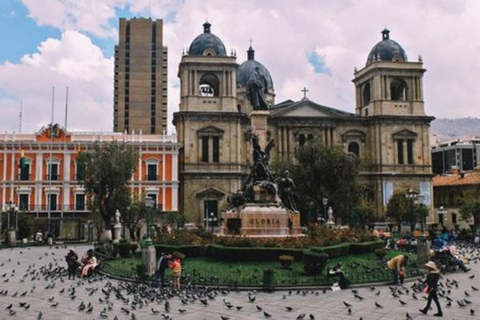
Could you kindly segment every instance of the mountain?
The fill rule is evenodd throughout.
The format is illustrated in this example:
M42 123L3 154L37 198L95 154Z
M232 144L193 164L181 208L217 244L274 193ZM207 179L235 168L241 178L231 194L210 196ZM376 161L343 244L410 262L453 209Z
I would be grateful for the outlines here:
M480 118L469 118L447 119L439 119L435 119L431 124L430 133L432 137L432 145L438 142L453 140L458 139L470 139L475 137L480 138Z

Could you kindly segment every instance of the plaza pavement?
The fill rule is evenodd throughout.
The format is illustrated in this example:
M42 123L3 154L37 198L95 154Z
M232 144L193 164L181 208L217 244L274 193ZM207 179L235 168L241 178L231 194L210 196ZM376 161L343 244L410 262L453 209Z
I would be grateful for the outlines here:
M250 298L256 297L254 302L249 301L249 292L230 292L225 294L219 293L214 299L208 299L208 306L204 306L198 299L189 298L187 306L183 304L178 296L169 297L170 312L165 312L165 300L157 300L144 305L137 305L132 309L133 296L124 295L129 301L119 299L112 293L109 299L111 308L103 314L103 319L193 319L197 320L232 319L300 319L303 313L305 319L329 319L407 319L407 311L413 319L434 319L433 315L436 311L435 305L426 317L417 310L424 307L426 303L422 293L417 294L418 300L413 300L412 289L407 295L405 289L400 289L399 297L394 297L388 286L376 286L373 290L368 287L356 289L362 300L356 298L351 289L336 291L309 290L305 291L277 291L273 293L250 292ZM102 319L101 311L108 306L105 301L106 295L101 289L109 285L118 286L119 281L102 277L97 280L69 280L65 277L53 279L47 279L38 272L42 266L65 266L66 247L47 247L17 248L0 250L0 319L38 319L40 311L43 319ZM477 264L471 264L471 271L467 273L459 272L442 277L443 289L452 291L447 295L453 300L452 307L446 307L447 301L444 297L440 299L445 314L443 319L480 319L480 291L475 291L472 287L480 288L480 269ZM93 307L91 314L77 309L83 300L85 306L90 302ZM86 246L76 246L76 250L80 257L90 247ZM461 308L455 301L465 299L473 303ZM71 298L72 287L75 288L75 299ZM344 303L351 304L351 315ZM19 303L27 303L28 309L21 307ZM152 314L151 308L160 312L156 315ZM406 283L404 287L409 288L413 283ZM131 311L128 315L121 308ZM226 302L234 306L229 309ZM458 281L458 289L453 281ZM376 307L376 302L384 308ZM407 304L402 305L400 299ZM293 311L287 311L288 306ZM11 304L11 309L6 308ZM471 309L475 312L471 315Z

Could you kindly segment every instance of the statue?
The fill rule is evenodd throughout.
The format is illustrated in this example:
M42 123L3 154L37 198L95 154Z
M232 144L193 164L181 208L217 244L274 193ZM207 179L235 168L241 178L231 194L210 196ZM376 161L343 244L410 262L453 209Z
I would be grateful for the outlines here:
M246 195L244 191L238 190L237 192L232 194L227 197L228 207L228 209L232 209L241 207L242 206L250 200L246 197Z
M251 172L251 177L253 174L254 181L265 181L274 182L274 178L271 172L269 167L270 153L271 149L276 145L274 139L270 140L267 144L263 152L259 144L259 139L258 134L253 134L252 138L253 150L253 161L254 161Z
M115 213L115 217L114 219L115 225L119 225L120 223L120 219L121 215L118 209L117 209Z
M289 177L289 173L287 169L284 173L284 177L280 179L278 184L279 186L280 199L281 199L284 206L288 209L293 211L297 211L297 209L295 199L295 185L292 179L290 178Z
M247 82L246 87L246 93L249 100L254 110L267 110L268 108L265 98L264 94L267 90L267 84L264 76L260 73L260 69L257 65L254 72L250 76Z

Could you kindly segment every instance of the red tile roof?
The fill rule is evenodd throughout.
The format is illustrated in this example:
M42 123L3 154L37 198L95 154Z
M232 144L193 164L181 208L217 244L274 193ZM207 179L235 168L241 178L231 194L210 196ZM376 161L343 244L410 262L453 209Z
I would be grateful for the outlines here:
M433 179L433 187L451 186L472 185L480 185L480 172L475 171L473 172L464 173L464 178L459 174L452 174L436 176Z

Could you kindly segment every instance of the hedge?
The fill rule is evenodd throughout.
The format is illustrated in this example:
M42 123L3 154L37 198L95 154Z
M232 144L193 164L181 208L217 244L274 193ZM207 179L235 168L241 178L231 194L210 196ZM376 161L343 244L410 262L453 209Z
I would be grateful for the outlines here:
M375 240L377 241L372 241L360 243L351 243L349 253L354 254L361 254L366 253L373 252L377 249L382 248L385 246L385 242L382 240Z
M303 249L274 248L266 247L229 247L218 245L206 245L206 252L207 256L220 260L229 261L278 261L278 257L282 255L291 255L297 260L301 260L303 256Z
M322 272L326 266L329 259L329 256L325 253L321 252L317 252L310 250L305 250L303 255L304 269L305 273L309 275L317 275L321 273L323 273Z
M340 244L331 246L323 247L312 247L310 250L314 252L322 252L326 254L331 258L334 258L343 256L347 255L350 251L350 243L342 243Z
M156 256L159 257L162 252L168 253L172 253L176 251L183 253L187 258L201 257L204 256L204 247L200 245L160 245L156 244L155 246L156 252Z

